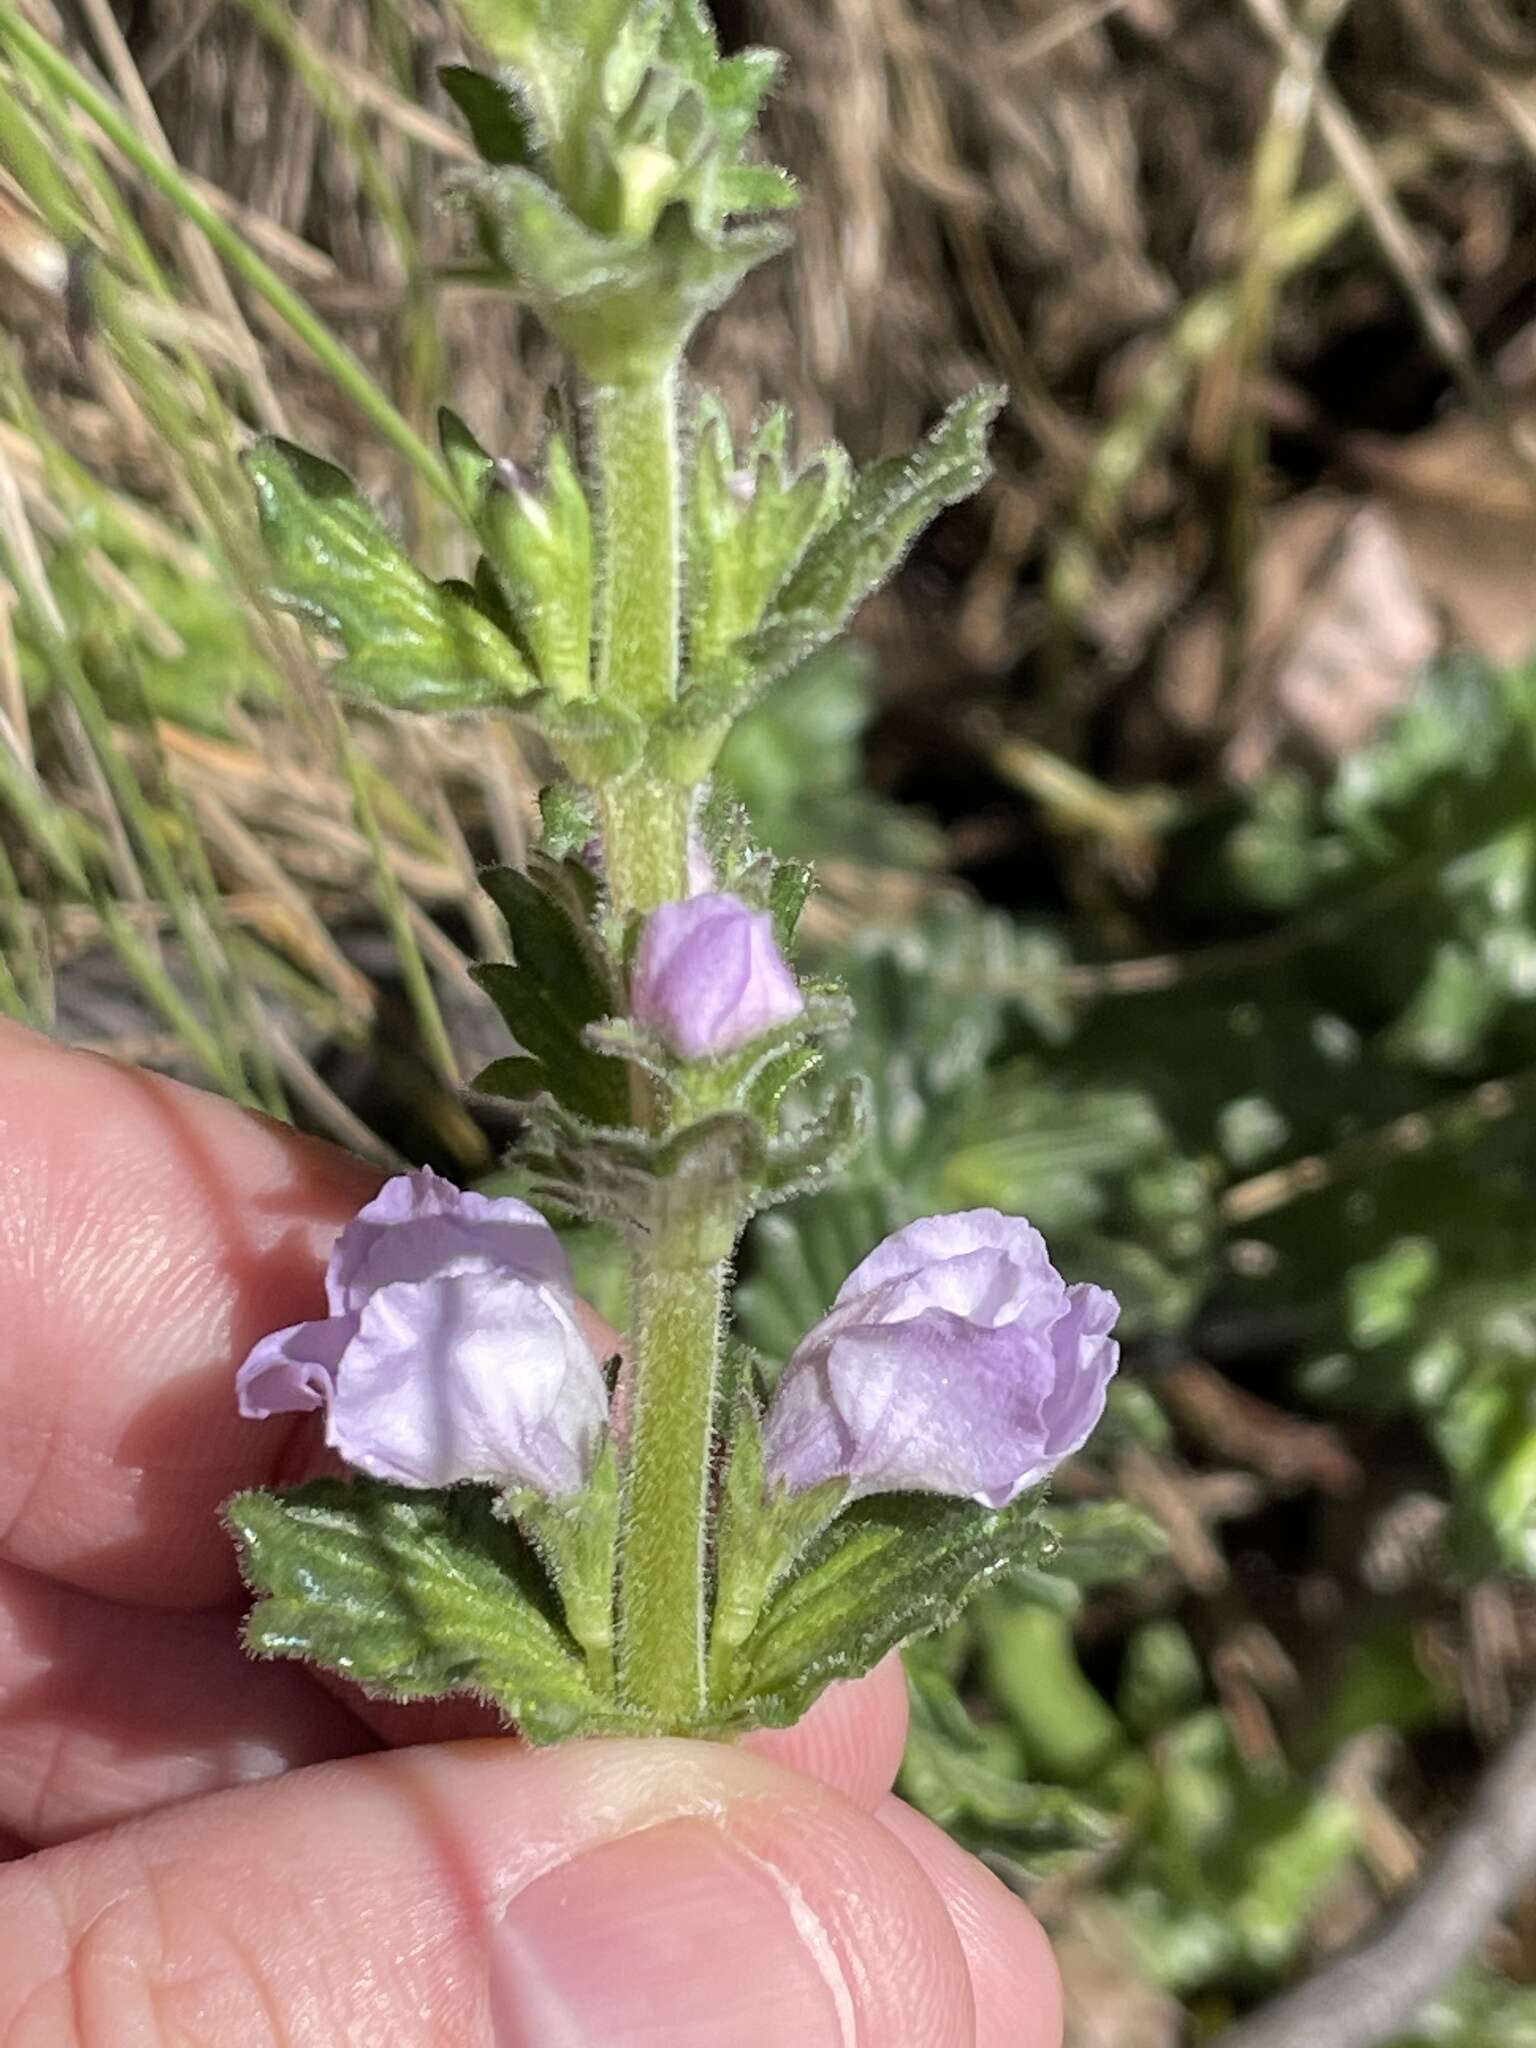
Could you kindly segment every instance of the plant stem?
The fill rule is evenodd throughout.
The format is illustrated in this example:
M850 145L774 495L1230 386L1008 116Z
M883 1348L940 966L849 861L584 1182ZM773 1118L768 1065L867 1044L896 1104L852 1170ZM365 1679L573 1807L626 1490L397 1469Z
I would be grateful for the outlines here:
M705 1705L705 1589L707 1511L726 1272L738 1218L670 1222L659 1214L652 1230L636 1233L632 1293L633 1407L620 1529L618 1666L621 1693L663 1728L686 1728ZM602 570L598 597L596 691L600 704L652 720L677 698L682 555L676 365L670 362L588 379L586 390ZM691 792L643 768L597 786L609 894L619 916L647 912L686 893ZM654 1128L661 1104L651 1098L637 1104L637 1118Z
M686 865L692 793L644 774L617 779L596 790L607 882L614 909L622 916L632 912L646 912L687 894Z
M663 1244L650 1247L636 1262L632 1333L634 1392L621 1542L619 1664L622 1690L628 1701L670 1726L683 1726L705 1703L705 1529L726 1263L670 1263Z
M662 369L588 386L600 526L602 574L598 600L598 699L616 707L643 714L656 711L676 698L678 685L680 584L679 470L676 369L670 362Z

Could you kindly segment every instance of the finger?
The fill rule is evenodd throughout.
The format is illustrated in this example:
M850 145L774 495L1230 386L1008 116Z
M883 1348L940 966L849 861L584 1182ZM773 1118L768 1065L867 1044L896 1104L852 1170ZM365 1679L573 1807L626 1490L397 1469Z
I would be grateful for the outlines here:
M476 1743L357 1759L198 1803L0 1871L0 2036L40 2048L218 2039L221 2048L266 2048L275 2039L389 2041L393 2048L728 2048L973 2048L973 1998L959 1939L939 1895L892 1832L838 1796L741 1749L673 1742L575 1744L542 1754Z
M872 1811L889 1793L901 1763L908 1727L908 1697L905 1673L899 1655L893 1654L862 1680L829 1686L802 1721L787 1729L760 1729L742 1739L745 1747L834 1787L862 1807Z
M8 1566L0 1566L0 1825L36 1845L57 1843L165 1804L375 1746L369 1732L294 1665L252 1664L241 1649L230 1613L151 1613L124 1607Z
M898 1799L889 1798L878 1808L878 1818L916 1858L949 1910L969 1966L976 2004L975 2048L1061 2048L1063 2027L1061 1983L1049 1942L1035 1916L990 1871L956 1844L943 1830Z
M743 1746L832 1787L870 1811L889 1793L901 1760L909 1720L906 1681L899 1656L893 1655L862 1680L831 1686L794 1728L758 1730L743 1738ZM453 1699L416 1705L401 1705L367 1698L346 1682L321 1676L321 1681L369 1728L392 1747L499 1735L503 1727L493 1710L467 1700Z
M295 1437L280 1427L240 1422L232 1399L232 1366L260 1334L322 1310L321 1266L335 1232L377 1186L377 1176L344 1155L196 1091L98 1058L62 1050L11 1024L0 1026L0 1352L0 1559L64 1577L96 1593L174 1606L204 1604L237 1592L232 1554L215 1521L218 1505L237 1487L273 1478Z

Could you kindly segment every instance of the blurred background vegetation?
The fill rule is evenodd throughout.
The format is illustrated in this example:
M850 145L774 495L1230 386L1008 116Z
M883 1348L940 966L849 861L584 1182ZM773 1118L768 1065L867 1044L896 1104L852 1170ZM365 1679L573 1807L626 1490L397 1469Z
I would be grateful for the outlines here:
M820 864L810 933L859 998L850 1061L874 1074L880 1127L851 1183L762 1220L744 1255L741 1315L765 1359L781 1358L855 1260L893 1223L934 1208L994 1203L1037 1220L1068 1270L1120 1292L1129 1354L1108 1427L1058 1485L1059 1568L996 1588L961 1627L911 1657L916 1720L903 1789L1030 1895L1061 1946L1074 2048L1166 2048L1200 2041L1359 1934L1411 1886L1531 1692L1536 1648L1536 589L1536 22L1509 0L721 0L723 34L790 52L770 142L807 187L798 245L711 326L699 362L743 419L771 395L866 459L903 444L982 375L1010 384L994 484L939 525L847 646L794 676L732 741L727 773L776 847ZM501 1045L465 962L503 945L473 866L525 849L542 768L509 726L338 714L297 631L268 607L239 452L257 428L285 431L347 465L443 574L460 566L421 441L446 395L490 447L532 461L555 362L529 319L450 277L462 230L441 199L467 149L434 72L468 45L436 0L0 0L0 1007L65 1036L181 1073L367 1152L486 1175L509 1132L460 1082ZM1410 2039L1459 2048L1536 2044L1535 1898L1492 1927ZM590 1288L619 1311L608 1247L576 1246Z

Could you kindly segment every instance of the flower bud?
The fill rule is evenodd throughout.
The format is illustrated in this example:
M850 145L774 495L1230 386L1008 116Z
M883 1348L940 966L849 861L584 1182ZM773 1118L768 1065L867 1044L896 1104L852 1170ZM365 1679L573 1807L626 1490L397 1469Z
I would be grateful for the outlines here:
M776 944L770 913L754 911L730 893L706 893L662 905L649 916L640 940L632 981L632 1013L635 1023L663 1040L680 1058L694 1060L726 1055L800 1016L805 1006L795 979Z
M851 1497L898 1490L965 1496L997 1509L1046 1477L1063 1458L1081 1447L1101 1416L1119 1350L1110 1335L1119 1312L1114 1296L1092 1285L1067 1286L1052 1264L1041 1234L1022 1219L982 1209L920 1220L886 1239L845 1281L830 1312L803 1339L786 1368L764 1423L766 1476L798 1492L832 1478L847 1478Z
M236 1376L240 1413L253 1418L323 1408L326 1440L350 1465L377 1478L413 1487L441 1487L468 1480L524 1485L554 1499L576 1492L587 1481L608 1418L603 1373L578 1324L566 1256L550 1226L527 1203L461 1191L428 1171L393 1178L340 1234L326 1276L329 1316L274 1333L257 1343Z

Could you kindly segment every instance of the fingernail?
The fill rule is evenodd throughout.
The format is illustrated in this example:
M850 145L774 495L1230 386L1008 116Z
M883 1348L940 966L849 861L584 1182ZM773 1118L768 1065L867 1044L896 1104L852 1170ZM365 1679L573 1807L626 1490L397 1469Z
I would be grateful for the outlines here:
M491 1996L496 2048L786 2048L851 2048L855 2038L854 2004L831 1941L809 1907L784 1874L748 1855L709 1822L682 1818L599 1847L534 1881L514 1898L495 1934Z

